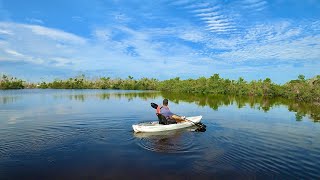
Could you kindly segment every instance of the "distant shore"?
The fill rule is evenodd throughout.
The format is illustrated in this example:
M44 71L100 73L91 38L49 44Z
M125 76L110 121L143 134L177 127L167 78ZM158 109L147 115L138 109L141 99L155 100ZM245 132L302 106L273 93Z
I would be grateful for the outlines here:
M269 78L262 80L245 81L241 76L238 80L232 80L221 78L217 73L208 78L202 77L195 79L190 79L182 80L178 77L167 80L160 81L160 80L152 78L147 78L135 79L131 76L125 79L115 78L117 79L112 79L109 77L103 77L96 79L88 79L83 75L62 80L56 80L49 82L34 83L25 81L16 77L11 77L6 75L0 76L0 90L11 89L38 88L45 89L49 88L54 89L111 89L134 90L154 90L167 92L205 94L219 95L219 94L240 96L267 97L265 98L280 97L286 98L302 102L312 102L317 105L320 105L320 74L314 77L306 80L304 75L299 75L297 79L288 81L288 82L282 85L276 84Z

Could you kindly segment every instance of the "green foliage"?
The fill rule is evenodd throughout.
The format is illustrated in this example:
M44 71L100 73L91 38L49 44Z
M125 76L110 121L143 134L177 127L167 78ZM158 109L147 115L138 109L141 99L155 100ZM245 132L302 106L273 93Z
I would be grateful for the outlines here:
M22 89L24 88L23 81L14 77L10 77L6 75L2 75L2 77L0 77L0 89Z
M311 102L315 102L320 103L320 77L319 75L311 79L305 80L303 75L299 75L298 79L296 80L292 80L284 85L283 88L286 90L284 90L282 95L287 98L292 99L299 101Z
M230 95L246 97L261 97L265 98L282 97L303 102L315 102L316 104L320 104L320 75L310 79L305 79L305 75L299 75L296 80L292 80L283 85L279 85L272 82L271 78L267 78L263 80L255 80L248 82L241 77L237 80L222 79L218 74L213 74L210 78L200 77L197 79L190 79L182 80L178 77L162 81L152 78L151 79L147 78L135 79L131 76L125 79L115 78L117 79L112 79L109 77L103 77L94 80L90 80L83 75L82 75L64 80L59 80L57 79L51 82L43 82L37 85L38 88L69 89L115 89L138 90L157 90L165 92L186 93L190 93L210 95ZM23 81L3 75L0 81L0 89L20 89L25 87L23 83ZM26 87L31 88L37 87L33 84L28 84Z

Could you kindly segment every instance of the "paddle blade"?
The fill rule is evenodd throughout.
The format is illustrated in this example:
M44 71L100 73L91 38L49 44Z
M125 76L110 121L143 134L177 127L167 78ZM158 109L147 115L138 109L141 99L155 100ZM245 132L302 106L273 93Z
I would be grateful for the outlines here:
M198 128L194 131L199 132L205 132L206 130L206 128Z
M151 103L151 107L155 109L157 109L158 105L154 103Z
M195 124L197 127L198 128L194 131L199 132L205 132L206 130L206 125L200 122L199 122Z
M200 122L199 122L195 124L197 125L196 126L203 128L206 128L206 125Z

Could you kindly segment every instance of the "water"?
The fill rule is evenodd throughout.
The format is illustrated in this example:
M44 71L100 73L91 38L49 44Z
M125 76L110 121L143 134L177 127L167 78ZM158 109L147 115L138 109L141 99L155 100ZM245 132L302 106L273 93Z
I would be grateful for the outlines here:
M164 94L157 92L94 90L15 90L13 91L0 91L0 179L136 179L140 178L165 179L215 179L316 179L320 179L320 136L319 107L309 104L301 104L279 99L248 99L220 96L199 96L168 94ZM131 125L139 122L156 120L155 111L149 104L156 101L159 105L164 97L169 99L169 106L175 113L187 116L203 115L203 121L207 126L207 132L193 132L194 127L161 133L133 133Z

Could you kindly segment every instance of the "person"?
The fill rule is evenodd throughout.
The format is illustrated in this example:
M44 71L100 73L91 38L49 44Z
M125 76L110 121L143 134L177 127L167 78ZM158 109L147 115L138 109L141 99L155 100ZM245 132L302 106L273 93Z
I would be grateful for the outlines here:
M166 119L168 121L163 124L168 124L184 122L185 121L185 117L183 116L179 116L171 112L168 106L168 99L164 99L163 102L163 106L160 107L159 105L157 108L157 114L160 114L163 115Z

